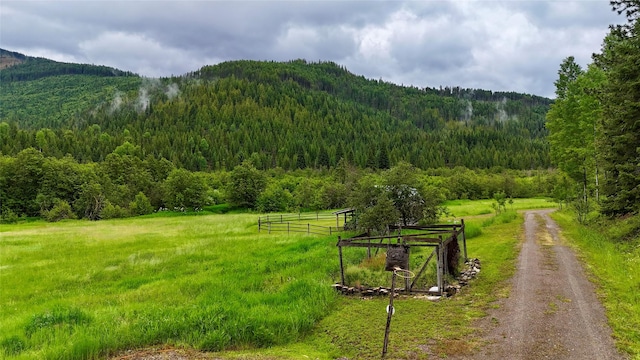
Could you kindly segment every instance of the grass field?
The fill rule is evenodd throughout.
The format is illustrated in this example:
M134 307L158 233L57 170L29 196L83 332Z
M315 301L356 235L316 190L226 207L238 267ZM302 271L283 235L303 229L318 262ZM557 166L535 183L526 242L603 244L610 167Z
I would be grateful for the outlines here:
M0 330L0 350L7 359L85 359L104 358L124 350L162 344L211 351L227 350L215 356L233 358L299 358L303 355L323 359L345 356L364 359L380 357L388 299L340 298L329 286L340 278L335 236L322 236L257 232L257 215L245 214L136 218L95 222L67 221L56 223L35 222L0 226ZM397 299L390 340L389 358L424 358L430 353L443 356L469 350L474 344L471 325L497 297L506 295L504 282L513 272L521 221L497 221L483 227L482 219L470 220L467 225L482 230L468 241L469 256L481 258L483 267L479 278L456 297L435 303L417 298Z
M599 231L577 224L572 213L561 212L552 215L562 228L564 237L577 249L580 256L586 264L586 269L596 283L618 346L624 351L632 355L634 359L640 359L640 239L637 232L639 226L640 217L631 218L624 221L617 222L614 227L606 223ZM621 240L620 236L632 228L636 229L635 238Z
M448 201L444 204L447 208L450 214L446 219L462 218L470 216L475 216L495 213L495 211L492 207L492 203L496 201L492 199L485 199L481 200L454 200ZM546 208L556 208L558 204L546 198L532 198L522 199L516 198L511 205L507 202L506 206L508 210L520 210Z

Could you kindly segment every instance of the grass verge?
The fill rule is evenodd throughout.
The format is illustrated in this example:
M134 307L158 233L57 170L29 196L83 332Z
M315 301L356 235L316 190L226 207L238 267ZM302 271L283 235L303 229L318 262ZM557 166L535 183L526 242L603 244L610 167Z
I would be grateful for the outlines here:
M603 302L618 348L630 354L636 359L640 359L640 237L637 232L637 224L640 220L639 216L622 221L613 222L603 221L588 227L577 224L574 219L574 215L567 212L556 212L551 215L562 228L564 238L577 249L578 254L585 264L585 268L598 287L598 294Z

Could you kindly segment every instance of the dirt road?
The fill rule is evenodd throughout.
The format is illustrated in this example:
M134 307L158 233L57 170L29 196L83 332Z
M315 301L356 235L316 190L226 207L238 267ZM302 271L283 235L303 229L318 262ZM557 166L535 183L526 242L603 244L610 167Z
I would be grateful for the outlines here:
M594 286L587 280L581 265L577 260L573 251L562 243L556 224L548 215L551 210L536 210L525 213L525 239L520 254L510 296L502 301L499 308L490 313L483 327L488 328L485 335L486 345L472 358L493 359L624 359L615 348L603 309L595 294Z

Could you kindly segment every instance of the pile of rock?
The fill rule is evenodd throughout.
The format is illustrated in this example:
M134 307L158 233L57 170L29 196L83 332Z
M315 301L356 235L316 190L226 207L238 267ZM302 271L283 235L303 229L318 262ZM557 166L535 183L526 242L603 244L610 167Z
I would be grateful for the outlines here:
M480 260L476 258L467 260L465 263L465 270L461 272L461 273L458 279L458 283L462 286L467 285L470 280L476 277L479 272L481 271L481 267Z
M335 290L340 292L344 295L355 295L368 296L389 295L390 288L380 287L371 288L359 286L352 287L343 285L337 283L332 285ZM398 291L398 289L395 290Z
M455 295L464 286L468 285L469 281L477 276L481 269L480 260L476 258L465 261L465 270L461 272L457 280L457 283L447 285L441 294L437 286L432 287L428 290L429 298L439 299L440 295L447 297ZM357 295L365 297L378 296L388 296L391 290L390 288L382 287L377 287L373 288L360 286L347 286L336 283L332 285L333 288L344 295ZM405 290L396 288L396 293L404 291ZM439 296L432 296L437 294Z

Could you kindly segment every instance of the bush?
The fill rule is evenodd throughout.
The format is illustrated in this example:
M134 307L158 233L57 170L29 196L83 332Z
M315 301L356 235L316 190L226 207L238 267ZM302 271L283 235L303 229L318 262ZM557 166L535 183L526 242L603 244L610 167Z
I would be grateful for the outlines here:
M43 211L43 215L46 221L51 222L56 222L65 219L73 219L77 218L68 202L60 200L58 200L52 209L47 211Z
M135 197L133 201L129 205L129 210L132 215L143 215L150 214L154 211L150 201L147 197L143 192L139 192Z
M259 196L257 202L257 209L261 212L283 212L291 209L294 203L294 199L291 193L287 189L283 189L280 184L274 183L268 186Z
M106 204L102 209L100 213L100 218L104 219L123 218L129 215L126 209L121 208L119 205L113 205L110 201L106 200Z
M16 223L19 219L19 217L9 208L5 207L0 214L0 223L8 224L11 223Z

